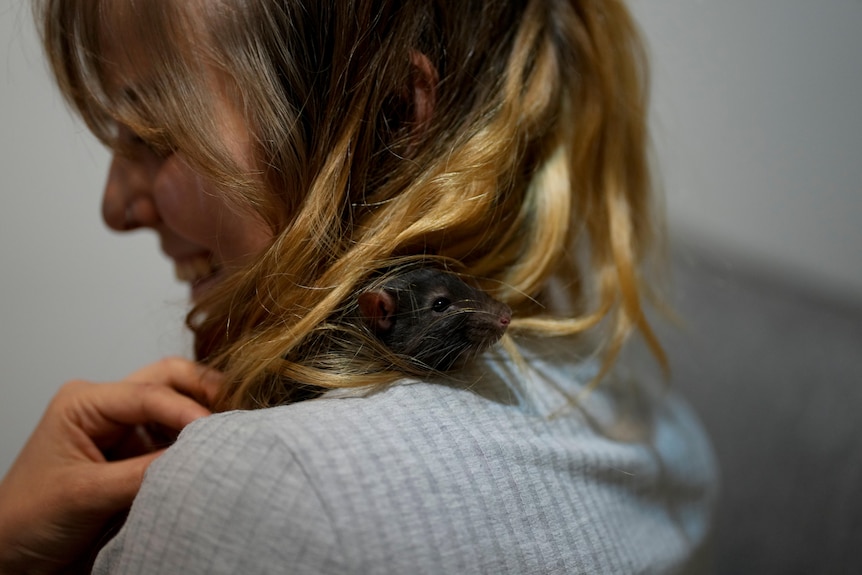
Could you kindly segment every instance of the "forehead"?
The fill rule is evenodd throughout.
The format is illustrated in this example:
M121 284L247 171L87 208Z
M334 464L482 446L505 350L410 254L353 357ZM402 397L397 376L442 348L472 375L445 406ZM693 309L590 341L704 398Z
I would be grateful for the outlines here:
M97 20L90 24L93 31L102 79L106 90L115 94L127 95L139 92L139 86L158 75L176 73L178 64L182 63L186 66L194 60L201 42L204 16L197 1L184 1L148 0L144 2L131 2L127 0L102 0Z

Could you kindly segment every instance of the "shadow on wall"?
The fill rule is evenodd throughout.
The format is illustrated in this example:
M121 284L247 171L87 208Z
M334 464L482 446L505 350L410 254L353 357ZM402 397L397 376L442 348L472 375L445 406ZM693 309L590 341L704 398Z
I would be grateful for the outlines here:
M674 306L685 322L681 328L659 327L671 359L673 386L686 395L700 415L712 439L722 471L721 499L716 526L716 573L801 574L862 573L862 337L862 302L839 302L761 270L738 256L721 255L678 242L680 249L673 254Z

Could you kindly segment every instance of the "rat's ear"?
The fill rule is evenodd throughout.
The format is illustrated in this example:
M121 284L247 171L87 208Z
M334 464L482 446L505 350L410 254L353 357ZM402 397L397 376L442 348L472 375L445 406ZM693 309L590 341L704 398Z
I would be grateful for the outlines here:
M392 318L396 309L396 302L392 295L381 289L361 293L358 298L360 312L367 325L376 333L385 333L391 329L393 322Z

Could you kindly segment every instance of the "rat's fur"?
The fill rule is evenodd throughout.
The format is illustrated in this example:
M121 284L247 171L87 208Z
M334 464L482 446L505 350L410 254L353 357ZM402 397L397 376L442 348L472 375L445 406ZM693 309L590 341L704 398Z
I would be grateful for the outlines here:
M362 293L358 298L360 315L376 335L395 353L409 357L435 370L445 371L482 352L502 337L512 317L509 307L468 284L456 275L433 268L419 268L389 277L380 285Z

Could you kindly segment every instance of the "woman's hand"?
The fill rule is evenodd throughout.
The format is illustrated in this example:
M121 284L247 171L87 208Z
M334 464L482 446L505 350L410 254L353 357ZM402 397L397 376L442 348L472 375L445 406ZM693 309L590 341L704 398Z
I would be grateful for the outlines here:
M38 573L64 571L79 562L88 563L110 521L127 509L138 491L146 468L187 424L210 413L206 406L211 404L220 382L219 373L184 359L169 358L148 366L119 382L103 384L75 381L65 384L53 398L41 420L0 485L0 573ZM156 436L165 432L171 439L162 445Z

